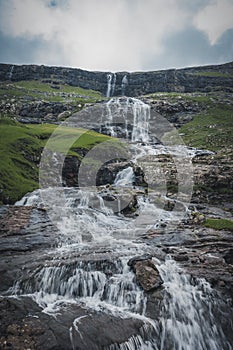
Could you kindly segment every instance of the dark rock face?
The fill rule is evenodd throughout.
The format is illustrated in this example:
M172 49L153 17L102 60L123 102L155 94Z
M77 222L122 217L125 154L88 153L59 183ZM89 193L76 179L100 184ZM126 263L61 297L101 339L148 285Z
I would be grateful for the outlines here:
M173 69L160 71L131 73L123 72L116 73L116 80L115 89L113 95L117 96L123 93L128 96L136 96L156 92L192 92L196 91L207 92L219 89L223 91L232 91L232 78L233 62L221 65L200 67L181 69ZM0 81L12 80L10 81L49 79L56 79L72 86L77 86L88 89L99 91L106 96L107 88L107 78L108 72L91 72L79 69L30 65L14 66L13 74L11 74L12 65L6 64L0 64ZM127 83L124 87L124 91L122 91L122 80L127 75Z
M198 203L202 202L217 203L231 203L233 199L233 188L232 173L233 169L232 164L232 152L230 148L223 153L219 152L213 155L202 155L198 156L193 159L194 173L195 186L193 196L193 201Z
M19 122L26 123L56 122L60 122L64 118L68 117L75 109L75 106L69 103L51 102L40 101L38 102L26 103L19 107L17 113L17 118Z

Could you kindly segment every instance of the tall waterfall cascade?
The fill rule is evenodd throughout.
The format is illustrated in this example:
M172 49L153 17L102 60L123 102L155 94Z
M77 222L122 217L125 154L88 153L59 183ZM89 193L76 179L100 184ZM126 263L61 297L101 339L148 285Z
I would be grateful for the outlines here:
M205 279L194 280L181 269L178 264L162 251L158 254L159 247L149 243L144 239L148 232L168 226L175 221L175 211L164 209L161 203L165 202L177 208L182 207L183 215L189 215L188 203L182 201L185 195L168 198L166 192L157 194L163 179L163 169L157 169L158 184L155 191L149 197L147 191L135 185L136 177L134 167L141 165L146 158L145 178L148 182L152 176L148 169L155 164L154 159L161 154L176 156L177 152L190 156L190 150L185 150L185 146L154 144L150 133L151 113L150 106L135 98L121 97L110 99L106 104L106 113L101 119L107 133L114 137L123 138L131 152L130 164L118 171L112 184L97 189L89 188L62 188L67 202L58 204L56 223L59 229L58 239L59 245L49 251L39 266L20 278L9 291L13 296L28 296L34 299L47 315L57 316L71 308L83 306L86 314L78 315L74 318L68 331L70 336L70 349L77 349L88 340L93 340L93 349L103 349L95 347L95 339L85 339L86 323L89 315L104 315L124 321L142 324L139 330L120 343L109 344L103 348L109 350L215 350L232 349L231 345L226 341L221 324L215 314L215 309L221 306L221 301ZM138 281L138 274L132 268L131 262L136 256L139 262L145 260L148 255L151 263L157 270L161 279L161 286L148 293ZM54 188L37 190L18 201L15 205L32 206L40 208L47 208L48 204L43 202L44 191L52 197ZM107 74L107 97L113 96L116 80L116 74ZM131 212L125 215L122 209L122 196L130 196ZM120 205L117 212L112 209L111 204L115 200ZM122 92L128 83L126 75L122 81ZM132 210L132 197L134 205Z
M122 79L121 88L121 94L122 96L126 95L126 90L128 83L128 79L127 75L124 75Z
M116 82L116 73L111 73L107 74L107 86L106 97L110 97L114 95Z
M9 80L12 80L14 69L14 65L12 65L9 73Z

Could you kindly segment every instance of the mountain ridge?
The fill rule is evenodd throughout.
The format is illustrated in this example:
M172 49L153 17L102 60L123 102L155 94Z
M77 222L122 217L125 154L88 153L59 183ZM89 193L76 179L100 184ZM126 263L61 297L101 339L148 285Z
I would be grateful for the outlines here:
M89 71L78 68L61 67L40 65L16 65L0 63L0 81L9 81L13 82L25 80L38 80L49 79L53 82L61 82L71 86L77 86L81 88L98 91L105 95L114 96L119 96L123 94L129 96L138 96L156 92L198 92L223 91L232 91L233 79L233 61L218 65L211 65L192 67L177 69L173 68L169 69L143 72L119 72L113 73L111 72Z

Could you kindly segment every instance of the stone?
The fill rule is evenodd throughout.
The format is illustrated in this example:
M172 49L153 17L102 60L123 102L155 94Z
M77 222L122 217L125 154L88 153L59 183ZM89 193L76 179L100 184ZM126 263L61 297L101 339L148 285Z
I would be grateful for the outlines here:
M1 322L0 329L0 349L12 349L23 350L27 349L36 350L57 350L61 349L68 350L79 349L79 350L107 348L114 344L120 344L125 342L131 337L136 334L140 334L140 330L143 325L143 320L127 318L123 319L119 317L95 311L90 312L79 305L74 303L67 303L62 305L56 317L43 313L41 308L29 297L16 298L0 298L0 318ZM79 319L78 331L75 329L74 322Z
M140 258L135 258L131 259L128 263L128 265L132 267L132 268L135 273L137 282L144 290L144 291L149 292L154 290L160 287L163 283L163 282L159 274L159 272L154 263L153 260L147 257L138 257Z

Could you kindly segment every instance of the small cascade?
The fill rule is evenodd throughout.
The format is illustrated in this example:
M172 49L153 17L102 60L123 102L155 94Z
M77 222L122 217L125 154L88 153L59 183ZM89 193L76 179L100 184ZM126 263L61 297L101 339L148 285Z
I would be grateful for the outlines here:
M114 95L116 82L116 73L109 73L111 74L107 74L107 88L106 97L108 98Z
M133 234L132 224L126 218L116 215L115 212L118 212L119 204L117 198L114 203L105 201L106 191L98 193L88 190L81 190L77 188L62 188L58 189L64 194L64 200L63 204L55 202L54 204L60 214L52 218L62 233L60 236L60 243L63 245L74 243L78 243L81 245L92 244L104 244L107 238L110 245L122 239L125 243L129 245L128 236ZM46 203L42 200L45 198L50 198L53 194L54 189L41 190L37 190L23 197L20 201L16 202L16 205L33 206L39 208L46 208ZM119 193L119 203L121 196Z
M140 101L140 103L137 101L133 106L133 113L134 117L133 126L132 136L131 140L134 142L148 142L149 140L149 134L148 136L149 130L150 109L150 106Z
M126 88L128 84L128 80L127 75L124 75L122 79L121 88L121 95L124 96L126 95Z
M116 177L113 185L116 187L123 187L127 186L128 187L132 187L135 180L135 175L132 167L127 167L118 173Z
M95 262L82 261L70 263L65 265L50 262L51 266L45 266L31 273L27 279L18 281L14 287L14 294L19 295L29 295L43 308L45 313L54 315L58 314L63 306L70 303L85 304L86 308L97 312L101 311L122 318L134 318L143 321L143 326L139 334L131 336L125 343L111 345L106 349L123 350L171 350L189 350L213 350L232 349L231 345L225 340L224 332L215 315L215 310L222 307L221 302L208 283L203 279L198 279L194 281L180 269L175 261L168 259L162 263L155 259L156 264L163 282L164 295L157 320L153 320L147 316L147 296L137 284L133 273L127 264L129 256L114 262L109 261ZM72 331L72 340L74 331L79 327L75 327ZM79 321L75 318L74 323Z
M122 97L120 98L113 98L106 104L107 110L107 114L105 123L105 127L111 136L119 137L130 138L132 142L149 142L149 130L150 110L150 106L135 98Z
M16 283L14 290L15 294L34 294L34 298L38 304L50 311L58 308L56 304L60 299L69 301L76 300L80 300L93 308L98 309L101 305L108 310L115 313L126 311L143 314L146 306L146 298L143 294L143 292L135 282L135 276L127 264L127 259L123 258L113 263L105 261L101 263L79 262L70 265L56 266L46 266L35 272L27 279Z
M10 69L9 76L9 80L12 80L14 68L14 65L12 65Z
M203 279L197 279L195 282L191 280L191 276L185 274L173 260L168 259L164 264L157 266L164 283L165 293L160 317L161 327L161 341L160 350L166 350L171 349L171 343L174 350L186 349L195 350L193 349L209 350L232 349L230 344L226 343L224 333L214 314L214 308L221 308L220 302L207 281Z

